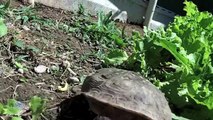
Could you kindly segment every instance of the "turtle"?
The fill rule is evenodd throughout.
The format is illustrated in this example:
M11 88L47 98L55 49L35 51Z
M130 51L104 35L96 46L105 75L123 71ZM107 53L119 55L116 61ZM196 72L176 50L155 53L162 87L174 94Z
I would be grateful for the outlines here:
M167 100L162 92L149 81L140 74L132 71L115 68L102 68L98 70L94 74L87 76L82 85L81 90L81 95L85 96L91 110L98 115L98 118L95 118L95 120L172 120L172 113Z

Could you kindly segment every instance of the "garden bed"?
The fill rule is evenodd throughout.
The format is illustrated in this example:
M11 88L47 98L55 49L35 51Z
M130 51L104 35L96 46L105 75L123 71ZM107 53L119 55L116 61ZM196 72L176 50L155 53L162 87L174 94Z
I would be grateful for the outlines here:
M5 21L8 28L8 32L7 35L0 39L0 73L1 77L0 84L0 102L5 104L8 99L14 99L23 103L27 104L31 98L35 95L47 100L47 108L41 118L41 119L56 120L60 110L58 109L60 103L74 94L72 88L79 85L86 76L92 74L98 69L102 67L101 62L95 55L99 49L99 46L92 45L88 40L87 42L80 40L78 34L71 32L67 32L67 26L63 23L75 23L78 16L74 13L37 4L34 9L29 8L16 1L12 1L12 3L6 14ZM134 30L139 30L142 34L142 28L139 26L127 24L117 23L118 28L126 27L125 31L129 34ZM34 68L40 65L46 66L47 70L43 73L36 72ZM58 86L67 82L71 88L64 91L58 90ZM89 17L92 21L96 21L96 17ZM68 71L68 67L73 71L73 72ZM81 16L83 20L86 18ZM76 77L79 81L75 81Z

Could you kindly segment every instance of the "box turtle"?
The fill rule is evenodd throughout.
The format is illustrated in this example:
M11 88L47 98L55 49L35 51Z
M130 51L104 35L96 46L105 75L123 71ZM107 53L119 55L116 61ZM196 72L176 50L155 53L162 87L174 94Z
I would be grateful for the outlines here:
M99 115L100 119L99 120L172 120L172 114L169 106L167 101L162 92L158 89L150 82L141 76L141 75L134 72L115 68L102 68L92 75L87 77L83 83L81 90L83 95L85 96L89 104L91 110L98 115Z

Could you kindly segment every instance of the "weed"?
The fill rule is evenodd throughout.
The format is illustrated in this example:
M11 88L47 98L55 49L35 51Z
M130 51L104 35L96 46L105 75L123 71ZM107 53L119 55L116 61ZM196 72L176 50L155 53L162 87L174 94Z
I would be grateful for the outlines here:
M4 4L0 5L0 17L3 17L5 15L6 11L9 7L11 2L11 0L9 0Z
M85 9L81 3L79 6L79 8L77 12L79 15L85 15Z
M20 78L19 81L24 83L28 82L28 79L24 77L22 78Z
M27 111L23 111L27 109L27 106L25 104L15 100L16 99L9 99L5 105L0 103L0 114L4 117L8 116L12 119L10 120L23 120L22 118L22 114ZM45 100L39 97L35 96L33 96L30 101L29 106L32 113L31 116L32 114L32 120L38 120L38 119L40 115L44 110L46 102L45 101Z
M21 23L24 24L29 21L36 19L37 16L36 15L34 9L32 9L29 5L28 7L24 6L22 8L18 9L13 9L12 11L8 11L10 12L10 16L16 16L15 21L17 21L21 20Z
M21 63L14 60L13 63L17 69L23 70L24 71L28 71L28 69L22 64Z
M14 47L18 48L24 51L31 51L37 53L41 52L40 51L40 49L34 46L30 45L26 45L25 42L21 41L23 40L16 39L14 41L13 39L13 44L11 44L15 46Z
M21 40L14 40L13 43L13 45L21 49L22 50L26 49L25 48L25 43Z
M29 102L30 109L32 112L32 120L38 120L38 119L42 112L44 112L46 103L46 100L45 100L39 97L35 96L31 98L30 103Z
M0 5L0 38L7 34L7 27L4 23L4 21L3 17L5 13L6 9L8 9L10 5L10 0L8 0L6 4Z
M124 46L124 40L122 39L121 32L116 26L114 22L111 20L112 12L111 12L106 15L102 12L99 12L98 15L98 21L89 25L85 26L83 34L88 38L94 42L99 45L106 45L105 47L115 48L116 47L120 47Z
M4 18L0 18L0 38L7 34L7 26L4 24L3 19Z

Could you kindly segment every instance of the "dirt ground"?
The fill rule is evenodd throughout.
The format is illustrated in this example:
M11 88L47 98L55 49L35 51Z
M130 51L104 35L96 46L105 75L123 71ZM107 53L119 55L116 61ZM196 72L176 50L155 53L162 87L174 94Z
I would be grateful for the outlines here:
M69 107L70 97L74 95L72 88L80 84L80 82L74 84L70 81L69 77L75 77L79 79L82 77L89 75L93 73L98 69L102 67L101 62L97 59L88 55L92 52L95 51L94 47L82 42L76 38L71 35L64 32L62 30L45 28L41 30L35 28L29 24L25 24L30 30L23 29L23 26L18 23L13 23L9 28L9 32L7 36L2 39L0 39L1 45L0 47L5 47L0 52L0 96L0 102L6 103L7 99L13 98L24 103L27 103L31 97L35 95L39 96L48 100L47 104L47 108L41 119L55 120L66 119L71 120L78 119L73 117L69 117L71 111L80 112L82 117L84 110L88 110L88 105L87 107L86 102L81 99L76 101L71 105L75 109L71 110ZM71 18L72 14L71 12L40 5L36 5L36 11L38 15L43 18L49 18L60 21L66 20ZM64 61L68 61L70 63L70 67L76 74L71 74L65 69L60 69L58 73L47 73L38 74L34 72L33 68L39 65L44 65L50 68L53 66L61 66ZM15 48L12 44L8 44L14 38L24 40L27 45L31 45L35 46L43 52L36 54L28 52L24 52ZM27 61L24 62L28 69L28 72L21 73L11 65L11 59L20 55L27 56ZM119 27L126 26L126 32L129 33L134 30L142 31L141 26L119 23L118 24ZM66 81L71 85L70 90L63 92L57 91L57 86ZM95 114L88 112L84 114L87 116L87 120L92 119L95 115ZM18 7L22 5L21 2L13 1L12 6L14 7ZM58 117L62 112L66 114L67 117L63 114L63 117ZM24 77L27 81L25 82L19 81ZM12 34L16 32L20 33L15 36ZM8 24L12 22L8 19L6 22ZM77 118L82 120L86 118ZM65 110L63 106L65 106Z

